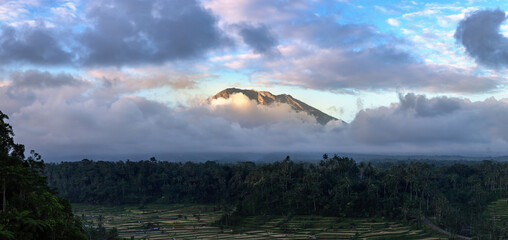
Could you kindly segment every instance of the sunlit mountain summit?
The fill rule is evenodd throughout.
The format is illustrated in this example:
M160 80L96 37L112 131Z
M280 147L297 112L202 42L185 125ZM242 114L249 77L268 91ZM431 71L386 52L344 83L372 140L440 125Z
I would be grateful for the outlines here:
M216 99L221 98L228 99L234 94L240 93L246 96L251 100L253 100L262 105L270 105L275 103L286 104L290 106L294 110L297 112L304 112L314 117L318 123L324 125L333 120L338 120L338 119L327 114L287 94L274 95L267 91L262 91L233 88L228 88L221 91L213 96L212 99Z

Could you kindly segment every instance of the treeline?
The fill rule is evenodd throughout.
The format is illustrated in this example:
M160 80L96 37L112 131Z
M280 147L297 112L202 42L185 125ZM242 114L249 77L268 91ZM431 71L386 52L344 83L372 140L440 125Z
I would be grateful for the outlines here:
M57 189L60 195L78 203L107 204L143 204L151 202L168 203L211 203L227 211L221 220L222 224L233 225L241 221L242 216L257 215L316 215L346 217L361 217L378 216L405 221L417 225L421 224L421 217L429 217L437 224L453 233L474 236L508 237L507 227L484 214L489 202L508 195L508 164L488 161L471 164L435 165L422 162L396 163L380 168L364 162L358 163L346 157L324 155L320 163L295 163L288 157L282 161L259 165L252 162L239 162L235 164L219 164L215 162L195 163L179 163L158 161L154 159L143 161L109 162L85 160L78 162L65 162L58 164L49 164L46 169L49 185Z

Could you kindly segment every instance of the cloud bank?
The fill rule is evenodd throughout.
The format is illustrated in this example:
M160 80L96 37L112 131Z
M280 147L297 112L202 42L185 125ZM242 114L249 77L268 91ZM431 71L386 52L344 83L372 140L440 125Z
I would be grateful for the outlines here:
M111 89L103 86L90 87L90 82L65 73L57 74L29 70L12 73L10 79L0 86L0 99L5 113L9 115L16 134L16 141L26 144L28 149L36 149L49 161L58 160L79 160L83 157L96 158L114 155L143 154L147 156L175 152L271 152L294 151L331 152L453 154L507 154L508 144L508 99L488 99L484 101L472 102L466 99L443 97L428 98L423 95L411 94L399 95L399 102L383 107L361 110L350 124L343 124L339 121L329 123L325 126L320 125L309 115L296 112L286 105L265 106L256 104L245 96L238 94L229 99L217 99L210 102L205 101L185 107L171 108L166 105L140 97L127 94L112 94ZM43 88L33 88L31 80L34 76L45 79Z

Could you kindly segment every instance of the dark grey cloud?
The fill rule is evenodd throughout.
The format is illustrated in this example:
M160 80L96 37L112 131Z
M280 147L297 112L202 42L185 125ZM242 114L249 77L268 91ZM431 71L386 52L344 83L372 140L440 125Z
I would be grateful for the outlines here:
M131 0L106 0L102 1L89 1L83 11L81 22L62 23L62 25L48 27L44 21L16 26L2 25L0 31L0 64L21 63L27 63L39 65L92 66L117 66L147 64L159 64L173 60L199 58L209 51L227 46L232 43L217 26L217 19L212 13L202 7L200 2L195 0L179 0L171 1L155 0L151 1ZM61 24L57 22L51 24Z
M465 47L467 53L475 59L477 63L494 68L507 67L508 65L508 38L504 36L500 33L500 26L506 19L505 12L499 9L494 10L484 10L476 11L466 16L458 25L454 36L457 41Z
M479 76L458 68L437 65L425 64L405 51L393 47L389 45L381 45L356 51L341 48L318 50L311 53L291 56L285 56L285 61L269 62L265 64L266 67L253 74L255 79L278 79L274 84L284 84L323 90L341 90L345 91L372 90L417 89L434 92L479 93L498 90L504 85L504 80L496 77Z
M275 47L278 45L278 41L276 37L271 33L266 25L262 24L257 26L246 24L242 24L238 26L240 27L239 33L245 43L252 48L255 52L262 53L266 53L273 52Z
M11 73L10 79L12 82L12 87L17 88L51 88L65 86L80 86L86 83L82 80L78 79L71 75L67 73L60 73L55 75L50 73L46 71L42 71L36 70L30 69L32 70L20 71Z
M87 13L87 18L92 24L84 30L79 40L83 45L83 55L80 60L87 65L116 65L154 63L160 63L177 59L184 59L201 56L208 51L225 45L228 41L216 25L217 20L210 12L202 7L198 1L192 0L160 1L118 0L107 0L99 3L91 2L91 6Z
M24 25L18 28L14 28L9 26L2 26L0 31L0 63L6 64L14 62L22 62L33 63L43 65L68 64L72 62L74 55L65 49L61 42L60 43L58 34L52 29L47 28L42 22L34 26Z
M399 94L399 98L400 102L399 109L404 112L410 111L414 111L415 115L421 117L434 117L439 115L450 114L455 111L460 110L461 106L461 100L445 97L437 97L430 99L427 98L423 95L415 95L414 93L410 93L405 95Z

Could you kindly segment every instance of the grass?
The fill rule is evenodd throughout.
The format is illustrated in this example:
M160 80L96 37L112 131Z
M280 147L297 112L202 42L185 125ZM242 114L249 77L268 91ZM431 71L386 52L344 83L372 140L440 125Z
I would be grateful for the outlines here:
M224 228L213 224L223 214L209 205L197 205L175 204L166 205L158 204L151 204L141 208L129 205L109 207L105 206L74 204L73 208L77 217L84 217L84 222L90 226L96 226L99 220L99 216L103 217L104 227L109 228L117 227L120 238L131 239L236 239L310 239L314 238L319 239L447 239L423 229L414 229L410 226L377 218L344 218L309 216L295 216L291 217L277 216L246 217L240 226Z

